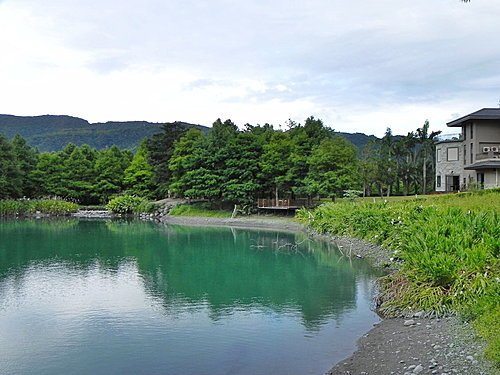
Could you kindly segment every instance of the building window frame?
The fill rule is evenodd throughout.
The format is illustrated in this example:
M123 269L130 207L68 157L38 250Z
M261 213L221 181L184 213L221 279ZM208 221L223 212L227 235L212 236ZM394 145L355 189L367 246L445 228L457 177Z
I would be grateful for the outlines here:
M448 147L447 150L447 161L458 161L459 159L459 148L457 147Z

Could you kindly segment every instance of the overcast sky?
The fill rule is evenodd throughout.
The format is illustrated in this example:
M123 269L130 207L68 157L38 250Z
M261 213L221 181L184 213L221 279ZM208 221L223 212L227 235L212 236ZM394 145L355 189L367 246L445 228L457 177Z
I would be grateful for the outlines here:
M500 0L473 0L468 5L456 0L259 0L255 1L197 0L0 0L0 113L20 115L66 114L84 118L92 122L116 120L181 121L210 125L217 118L229 118L238 124L284 124L289 118L301 122L311 114L338 131L359 132L381 136L388 126L397 134L404 134L419 127L428 119L433 130L446 128L446 122L484 107L497 107L500 99Z

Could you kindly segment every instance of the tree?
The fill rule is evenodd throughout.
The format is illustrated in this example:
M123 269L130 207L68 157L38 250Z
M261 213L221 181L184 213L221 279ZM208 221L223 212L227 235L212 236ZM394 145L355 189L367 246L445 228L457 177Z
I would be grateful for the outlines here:
M38 187L38 189L34 196L42 196L46 195L61 196L65 193L62 186L63 180L63 161L62 152L53 152L49 153L43 153L39 154L37 164L35 169L33 172L33 178Z
M22 196L32 197L38 189L37 185L34 179L33 173L37 164L38 154L36 150L28 145L25 139L18 135L16 135L11 142L12 148L20 173L20 192Z
M0 133L0 199L12 198L16 198L20 196L22 192L21 185L22 187L22 174L13 149L12 146L4 136Z
M291 190L292 184L292 175L290 170L291 166L291 156L294 145L288 132L283 132L279 131L274 133L268 144L264 145L263 150L263 154L260 159L261 179L269 182L270 186L274 191L275 200L279 200L279 192L287 192Z
M417 150L416 146L417 142L414 132L410 132L405 136L400 138L395 145L395 150L398 172L398 177L403 183L403 190L405 195L409 195L411 183L416 183L418 178L417 163Z
M433 172L435 167L435 163L434 159L435 155L435 146L436 138L442 131L436 131L429 133L429 122L430 121L426 120L423 126L417 129L416 135L417 141L420 146L420 160L422 164L422 181L421 188L422 194L426 194L427 190L427 173L429 168Z
M146 141L148 156L148 162L154 169L154 173L153 182L156 186L154 194L157 198L168 196L169 191L169 186L171 182L171 172L169 168L169 162L174 150L174 145L187 131L187 127L179 123L175 122L173 123L169 123L162 126L162 132L154 135Z
M143 197L151 197L154 187L153 179L154 175L153 167L148 162L147 147L144 141L140 146L133 158L129 166L125 169L123 183L126 188L128 193Z
M356 189L360 187L360 178L357 160L357 152L355 146L344 138L339 136L325 139L317 146L313 150L308 160L309 172L305 180L305 184L308 188L309 195L316 193L322 196L334 197L342 194L343 190Z
M196 129L189 129L185 135L181 137L178 141L174 143L174 149L168 165L171 175L169 189L175 194L179 196L186 196L186 191L192 188L191 181L187 177L188 172L197 169L197 163L201 158L197 156L202 148L203 136L200 130Z
M101 203L106 203L110 198L113 195L121 193L123 189L123 180L124 172L130 164L130 159L128 154L122 151L116 146L112 146L111 148L100 151L97 156L95 164L96 183L94 187L95 193Z
M363 184L363 196L370 196L372 192L372 185L377 181L378 163L377 165L379 147L374 141L370 141L370 142L366 144L362 151L360 163L360 171Z
M63 162L63 170L60 190L63 197L69 198L83 204L92 204L97 202L97 196L94 190L95 181L94 166L95 151L86 145L79 147L75 147L71 153Z
M256 197L256 193L260 187L258 183L259 165L259 160L262 153L262 145L259 141L259 137L249 131L244 133L240 133L226 146L227 150L225 165L223 172L224 181L222 185L222 196L224 201L244 205L251 205Z

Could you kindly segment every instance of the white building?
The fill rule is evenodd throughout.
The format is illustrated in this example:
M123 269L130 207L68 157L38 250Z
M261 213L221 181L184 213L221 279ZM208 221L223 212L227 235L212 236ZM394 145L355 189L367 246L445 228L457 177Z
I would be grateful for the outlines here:
M474 185L480 188L489 188L500 187L500 109L485 108L448 123L447 126L461 128L461 134L458 139L446 140L436 143L436 191L457 191L464 190Z

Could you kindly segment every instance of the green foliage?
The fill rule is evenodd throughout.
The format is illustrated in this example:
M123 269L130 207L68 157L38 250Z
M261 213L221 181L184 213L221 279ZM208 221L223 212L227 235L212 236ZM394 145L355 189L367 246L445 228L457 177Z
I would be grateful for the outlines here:
M100 203L104 203L108 201L111 196L122 192L124 188L123 178L124 172L130 164L130 156L126 152L122 152L118 147L114 146L99 152L96 159L94 168L96 176L96 181L94 187L94 194L97 195Z
M11 145L4 136L0 134L0 199L4 199L13 197L15 198L20 196L22 188L21 171L16 159L14 151Z
M134 156L129 166L125 169L123 182L126 188L127 194L136 195L144 197L150 197L154 188L153 180L154 176L153 167L148 162L148 156L147 147L144 142Z
M231 212L222 210L214 210L209 203L195 203L193 204L186 204L178 205L170 210L169 214L173 216L187 216L206 217L229 218L231 217Z
M381 311L390 316L408 309L433 311L437 313L460 312L476 319L476 324L490 342L489 356L498 359L498 337L494 337L486 323L498 317L500 285L500 189L473 193L424 199L376 203L350 203L324 204L312 212L303 209L297 213L297 218L319 232L362 238L394 250L394 257L402 262L399 270L382 279ZM489 202L480 206L474 204L480 200ZM488 301L489 308L481 307Z
M5 216L29 216L37 213L53 215L57 216L70 214L77 211L79 206L74 203L61 200L0 200L0 217Z
M155 186L154 194L156 198L162 198L168 195L172 172L169 168L169 162L174 152L174 144L185 134L188 129L185 125L178 123L171 123L162 126L162 132L154 135L146 141L146 144L148 152L148 163L153 167L154 171L153 182Z
M163 127L175 125L187 129L193 127L206 131L207 127L181 122L176 122L169 124L140 121L95 123L91 124L87 120L69 116L60 116L50 115L27 117L4 115L0 115L0 130L7 138L11 138L18 134L27 140L29 144L44 152L52 152L62 150L69 142L79 146L85 144L99 150L105 149L115 145L121 149L136 150L143 139L151 137L158 133L162 133Z
M106 206L106 209L119 214L135 214L151 212L154 208L152 204L148 202L145 198L131 195L122 195L111 199Z

